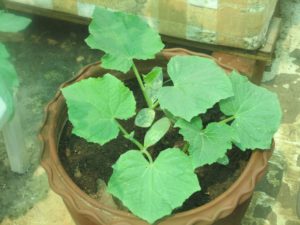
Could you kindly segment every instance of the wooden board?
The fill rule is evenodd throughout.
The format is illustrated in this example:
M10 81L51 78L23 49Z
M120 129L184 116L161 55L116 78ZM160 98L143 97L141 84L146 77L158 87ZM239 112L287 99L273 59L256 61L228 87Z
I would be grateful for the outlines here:
M271 21L267 35L267 39L265 45L260 49L254 51L218 45L214 45L202 43L197 42L163 35L162 34L162 38L165 43L170 44L177 47L183 47L198 51L215 52L223 52L237 56L263 61L264 61L270 64L274 56L274 51L280 28L281 22L281 18L273 17L272 21ZM81 24L89 24L90 19L83 17L53 10L46 9L9 1L4 0L4 4L6 8L24 12L32 14L44 16L52 18L59 19Z
M14 2L3 0L5 8L23 12L29 13L31 14L43 16L67 21L80 24L89 24L90 20L91 19L83 17L76 15L70 14L54 10L46 9L16 2Z
M269 63L271 62L274 56L274 52L276 44L277 39L279 34L281 23L281 18L274 17L271 22L267 35L266 39L266 43L261 49L254 51L247 50L229 47L225 46L215 45L206 44L192 41L188 41L183 39L174 38L174 37L163 36L163 40L168 43L172 43L173 45L177 45L186 47L197 51L201 50L205 50L213 52L226 52L226 53L251 59L265 61Z

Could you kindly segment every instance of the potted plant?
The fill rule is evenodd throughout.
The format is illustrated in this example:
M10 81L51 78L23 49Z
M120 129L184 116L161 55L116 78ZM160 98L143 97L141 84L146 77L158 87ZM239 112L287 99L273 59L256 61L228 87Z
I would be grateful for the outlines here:
M269 154L264 150L272 148L272 138L280 123L281 111L276 95L263 88L250 83L247 78L234 71L227 75L225 65L219 65L213 58L184 50L162 50L164 46L158 34L148 26L146 22L138 16L96 8L89 28L90 36L85 40L91 48L102 50L105 54L101 59L101 65L95 64L84 68L77 77L63 85L61 90L47 108L48 115L44 126L41 131L41 137L45 144L45 151L42 163L49 176L50 186L62 196L73 217L77 223L83 225L108 224L212 224L232 213L238 205L249 199L256 183L264 172ZM100 203L90 197L77 187L62 167L57 151L61 134L65 124L67 115L73 126L72 133L102 147L113 141L120 146L118 140L122 138L131 144L129 149L119 156L112 167L113 171L107 185L107 191L122 203L118 205L125 210L114 209ZM226 154L236 145L240 151L254 150L244 171L231 187L213 201L198 208L170 216L191 195L201 190L201 181L198 176L199 170L203 166L217 163L226 165L230 162ZM159 144L162 138L171 132L178 132L182 138L172 140L172 146L165 149L153 149L155 145ZM135 78L144 101L137 103L133 92L123 82ZM205 115L210 112L212 107L217 109L217 116ZM137 128L144 132L135 133Z

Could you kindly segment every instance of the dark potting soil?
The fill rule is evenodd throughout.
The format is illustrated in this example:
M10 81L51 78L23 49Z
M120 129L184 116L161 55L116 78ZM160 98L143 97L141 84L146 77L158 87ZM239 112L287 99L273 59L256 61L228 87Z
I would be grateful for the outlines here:
M112 173L112 166L117 160L121 154L131 149L137 149L136 146L126 139L121 135L116 139L102 146L88 142L83 139L72 134L72 125L68 120L61 134L59 146L59 157L66 171L71 178L81 189L92 197L96 199L99 186L97 182L99 178L107 183ZM186 200L182 206L173 212L180 212L195 208L207 203L215 198L228 189L240 175L246 165L251 153L250 151L240 151L235 145L227 154L231 162L226 166L218 164L207 165L196 170L197 174L202 190L195 193ZM183 147L183 139L178 133L178 128L171 128L169 132L153 147L149 150L154 158L159 154L160 150L176 146ZM223 116L217 105L210 109L205 116L201 116L204 125L214 121L220 121ZM147 129L139 128L134 128L134 120L131 119L125 122L120 121L127 131L135 130L135 138L142 142ZM137 103L137 108L141 109L144 106L142 94L138 92L135 95ZM126 83L132 90L137 90L136 81L130 81ZM156 120L163 116L162 111L156 114Z

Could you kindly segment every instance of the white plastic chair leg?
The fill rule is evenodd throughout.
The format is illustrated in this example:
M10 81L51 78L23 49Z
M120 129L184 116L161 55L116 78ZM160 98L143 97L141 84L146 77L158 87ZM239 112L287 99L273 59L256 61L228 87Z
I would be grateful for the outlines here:
M13 171L19 173L25 173L29 166L29 160L28 155L26 149L23 130L21 125L21 121L18 109L16 105L16 110L14 114L14 116L10 121L6 123L2 130L3 131L4 141L10 164L12 172Z

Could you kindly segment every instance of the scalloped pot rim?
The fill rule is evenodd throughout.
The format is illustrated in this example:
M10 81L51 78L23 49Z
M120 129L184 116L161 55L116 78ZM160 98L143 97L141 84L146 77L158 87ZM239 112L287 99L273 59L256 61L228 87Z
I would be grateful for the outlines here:
M78 223L83 225L106 224L147 224L146 222L129 213L104 206L94 199L90 197L77 186L66 173L57 155L57 149L60 133L65 120L61 115L66 116L66 106L63 97L59 91L54 98L45 109L46 115L45 121L39 136L43 144L44 153L43 158L41 163L48 175L50 186L56 193L62 196L70 211L76 211L80 214L92 217L94 221L99 221L96 223L92 223L88 224ZM197 208L176 214L160 220L157 224L161 225L174 224L195 224L200 221L206 221L212 223L217 220L225 217L231 214L239 204L241 204L251 197L254 188L257 182L263 175L267 166L268 160L273 151L255 151L252 155L246 167L239 178L235 181L231 187L211 202ZM99 66L99 62L83 68L75 78L61 85L61 87L65 86L84 78L98 74L108 70L104 70ZM184 49L177 48L175 49L167 49L161 52L156 58L162 57L168 60L171 57L177 55L197 55L203 57L213 58L210 56L189 51ZM107 214L114 215L120 219L106 223L107 219L101 219L101 216L91 212L90 207L94 207L96 211L102 210ZM227 71L234 69L220 63L214 59L220 66ZM138 62L137 66L143 66L143 62ZM123 223L127 219L131 221L128 223ZM85 206L79 205L83 202ZM274 142L271 148L274 149Z

